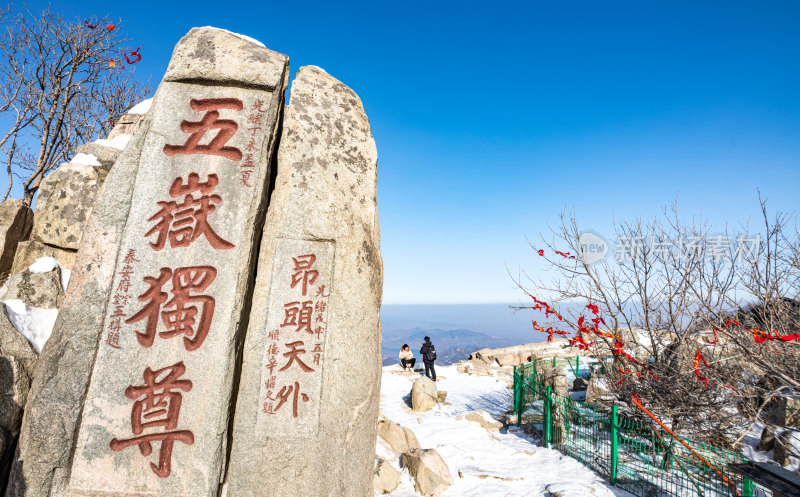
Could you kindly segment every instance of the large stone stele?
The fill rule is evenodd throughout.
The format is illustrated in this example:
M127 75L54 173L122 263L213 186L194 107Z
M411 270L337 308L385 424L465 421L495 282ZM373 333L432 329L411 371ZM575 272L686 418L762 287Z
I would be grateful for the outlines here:
M0 204L0 284L4 280L11 269L14 260L14 256L19 242L27 240L31 231L33 219L33 213L29 207L24 204L22 200L10 198Z
M317 67L302 67L294 78L280 141L276 185L270 201L258 263L256 287L246 340L235 416L227 494L232 497L267 496L371 496L381 373L381 333L379 313L382 293L382 268L376 200L377 153L366 114L356 93Z
M248 315L257 246L266 210L270 173L269 164L288 75L288 58L234 34L211 28L192 29L178 44L143 125L120 156L105 181L84 232L68 288L51 336L38 359L21 432L18 457L8 494L15 497L76 496L109 497L218 497L226 458L237 354Z

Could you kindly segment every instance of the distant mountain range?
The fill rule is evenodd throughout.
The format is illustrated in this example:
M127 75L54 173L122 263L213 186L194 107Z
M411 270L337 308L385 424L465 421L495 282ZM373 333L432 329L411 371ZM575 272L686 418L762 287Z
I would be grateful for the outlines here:
M517 344L514 340L504 337L494 336L466 329L455 329L447 330L434 328L430 329L418 327L412 329L384 331L383 336L382 357L384 366L399 363L398 355L400 348L403 344L408 344L417 359L417 363L421 363L421 357L419 351L424 341L424 336L429 336L437 351L437 357L436 364L449 365L468 358L469 354L480 349L490 347L502 347Z

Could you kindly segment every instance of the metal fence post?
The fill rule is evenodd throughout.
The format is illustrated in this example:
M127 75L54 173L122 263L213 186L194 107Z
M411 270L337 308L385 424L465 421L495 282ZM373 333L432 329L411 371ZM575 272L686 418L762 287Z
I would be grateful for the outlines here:
M553 357L552 362L552 367L555 368L556 366L557 361L556 357Z
M544 417L543 424L544 446L545 448L549 448L550 444L551 434L551 411L552 391L552 387L548 386L546 389L546 393L544 401Z
M580 360L579 355L576 355L576 363L575 374L576 378L579 378L580 376L579 370L580 368Z
M513 411L515 415L519 416L517 400L518 402L518 393L519 385L518 370L517 366L513 366L513 382L514 380L513 386L514 390L513 407Z
M618 406L613 404L611 412L611 446L610 477L610 482L613 486L616 484L618 473Z
M747 478L743 478L742 483L742 497L754 497L754 486L752 480Z

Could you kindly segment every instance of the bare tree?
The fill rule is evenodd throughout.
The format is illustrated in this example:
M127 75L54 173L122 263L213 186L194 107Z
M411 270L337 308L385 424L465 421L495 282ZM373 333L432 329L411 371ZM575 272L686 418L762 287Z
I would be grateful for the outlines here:
M628 406L627 415L642 414L630 401L636 395L664 421L696 438L727 445L731 444L730 432L745 430L746 419L755 419L757 409L781 386L784 393L800 392L797 355L800 350L800 340L787 339L798 331L798 268L797 242L787 225L791 216L780 214L770 223L762 201L765 224L764 243L752 248L752 240L762 240L746 230L736 238L726 231L715 234L705 222L681 223L676 205L655 219L616 222L617 250L616 261L605 258L595 261L582 257L581 231L574 217L563 212L551 240L535 248L549 264L556 278L529 278L527 286L517 277L517 284L536 301L531 305L517 307L544 310L550 321L538 327L569 338L569 344L608 361L605 367L606 384L616 401ZM756 341L754 329L767 335ZM572 309L562 314L560 308Z
M49 7L37 14L25 9L16 13L6 13L0 45L0 111L13 111L15 116L0 142L9 175L9 186L3 199L8 196L14 175L22 180L24 203L30 204L44 177L66 159L78 145L106 135L113 125L129 107L144 98L150 90L149 85L135 81L133 64L128 64L125 56L134 51L118 25L107 19L67 21Z

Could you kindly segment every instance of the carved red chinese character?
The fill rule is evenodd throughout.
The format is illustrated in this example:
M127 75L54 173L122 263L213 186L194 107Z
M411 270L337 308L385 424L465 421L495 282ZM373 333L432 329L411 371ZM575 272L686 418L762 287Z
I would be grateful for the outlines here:
M271 356L269 360L267 365L264 366L269 369L271 375L273 374L274 370L277 366L277 362L274 356Z
M185 120L181 122L180 128L185 133L191 134L183 145L165 145L163 151L167 156L198 154L216 155L238 162L242 157L242 152L237 148L224 146L236 132L239 126L236 121L223 119L219 119L219 109L231 109L239 111L243 109L243 101L232 98L218 98L216 99L192 99L189 106L194 110L200 112L205 111L204 116L197 122ZM200 145L201 140L207 131L214 129L219 130L214 138L206 145Z
M291 288L294 288L298 283L302 281L302 295L307 296L307 286L314 283L318 276L318 271L311 269L312 266L316 259L314 253L293 258L294 268L295 272L292 276L291 284Z
M297 327L295 331L300 331L304 330L311 334L313 332L311 328L313 307L312 306L312 301L298 302L291 302L284 305L285 309L285 319L281 327L292 326L296 326Z
M320 343L316 343L315 347L312 351L313 355L313 362L314 364L319 366L320 364L320 360L322 351Z
M123 260L124 265L125 264L131 264L135 262L139 262L139 260L135 258L135 249L129 249L128 252Z
M278 405L274 407L274 412L277 412L283 404L287 401L289 396L293 393L293 417L298 418L298 397L301 397L304 402L308 402L309 398L306 394L300 394L299 389L299 383L295 381L293 386L283 386L278 394L277 398L279 401Z
M152 346L160 317L167 329L159 333L160 338L172 338L182 334L186 350L193 351L201 346L209 331L215 307L215 299L209 295L196 294L206 290L216 277L217 269L211 266L193 266L174 269L161 268L159 278L145 277L144 281L150 285L149 289L138 297L139 301L148 303L138 312L125 321L129 324L148 319L144 333L136 332L139 343L146 348ZM161 289L171 279L172 285L172 298L167 302L169 295Z
M315 297L319 297L326 298L330 296L330 292L326 293L325 286L326 285L321 285L318 289ZM323 304L324 306L324 301Z
M155 371L148 367L143 373L144 385L138 386L130 385L125 391L126 397L135 401L131 416L132 433L137 437L123 440L113 438L109 444L112 451L117 452L138 444L142 456L149 456L152 452L152 442L160 442L159 460L158 464L150 463L153 472L160 478L167 478L171 472L171 459L174 442L179 441L191 446L194 441L193 433L188 430L176 430L183 396L180 391L187 392L192 389L192 381L180 378L186 369L182 361L171 366ZM143 434L148 429L160 428L167 431Z
M299 347L303 346L305 342L299 341L289 343L285 344L290 350L282 355L288 358L287 363L282 368L278 370L279 372L287 370L295 361L302 371L307 372L313 372L314 370L305 364L298 356L307 352L305 349L300 349Z
M160 201L156 203L162 208L147 220L158 222L145 234L145 238L157 233L157 240L149 243L157 252L163 249L168 238L172 248L179 247L186 247L203 235L214 249L232 249L234 245L220 237L211 227L208 221L208 215L216 210L216 205L221 203L222 199L219 195L208 195L218 184L218 176L210 173L206 182L200 182L198 173L190 173L186 184L183 183L183 178L179 177L174 180L169 190L169 197L175 198L185 195L184 200L179 203L175 201ZM200 197L196 198L191 194L198 191L202 193Z
M121 335L117 332L109 332L106 339L105 343L114 348L119 349L121 348L119 344L119 337Z

